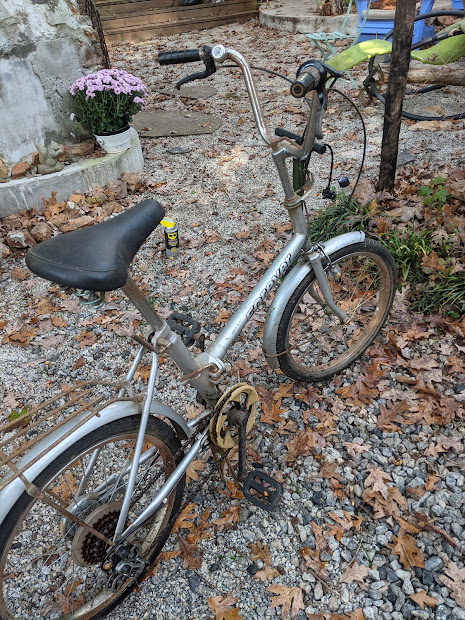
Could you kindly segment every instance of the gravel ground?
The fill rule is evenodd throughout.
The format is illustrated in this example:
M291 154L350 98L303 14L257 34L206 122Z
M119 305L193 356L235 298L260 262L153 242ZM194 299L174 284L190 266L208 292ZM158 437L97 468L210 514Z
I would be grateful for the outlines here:
M157 571L109 617L116 619L195 619L213 617L207 598L232 595L244 619L286 617L277 596L280 586L297 588L303 597L303 608L290 610L297 619L335 617L397 620L412 618L465 619L464 586L450 585L443 571L453 563L464 580L465 504L463 445L465 429L461 415L465 384L463 328L437 330L430 324L419 328L417 317L406 316L401 294L383 335L364 358L330 382L305 388L269 371L262 356L259 335L265 313L259 313L228 356L234 368L224 386L237 382L237 373L259 389L262 402L280 403L280 427L260 421L252 433L252 445L266 469L284 480L284 493L277 512L269 514L243 500L231 498L210 459L198 480L188 484L186 501L194 504L198 516L208 509L211 524L230 507L240 506L240 521L227 528L217 523L199 543L201 565L192 569L181 556L161 562ZM313 54L305 36L267 30L254 21L132 45L114 45L109 49L113 64L139 76L149 85L151 108L201 112L220 115L224 126L213 135L144 140L146 190L121 200L127 205L149 196L159 199L179 225L182 248L175 262L165 261L161 236L155 233L137 256L134 271L160 306L192 313L210 334L218 331L224 311L233 309L239 296L229 288L232 282L239 293L258 277L270 248L283 242L278 227L286 222L277 175L252 123L245 91L237 71L224 69L206 82L218 90L217 96L203 101L161 95L157 92L188 72L184 68L160 68L156 62L157 51L221 43L241 51L252 63L293 77L298 64ZM0 266L0 325L5 329L38 328L28 346L2 345L0 374L6 413L14 397L20 406L42 401L48 390L76 378L121 376L135 347L120 335L120 327L134 321L135 316L117 293L100 314L80 307L70 298L49 297L53 308L44 303L48 285L23 273L23 257L16 253ZM325 123L326 139L335 147L335 179L344 174L355 180L362 153L359 119L340 98L332 99ZM432 177L445 162L463 166L464 130L412 131L403 123L399 148L413 154L418 165L429 166ZM409 530L425 562L402 562L395 548L402 534L398 519L380 514L365 493L370 467L385 471L387 488L402 495L397 516L406 520L417 510L432 526ZM303 119L302 106L289 98L286 83L262 73L257 78L267 120L273 125L296 130ZM405 402L420 411L429 401L428 390L433 383L456 413L443 425L420 416L415 424L396 419L388 431L380 429L376 419L385 407ZM369 135L365 179L377 178L382 130L382 108L374 105L363 109ZM163 365L158 387L161 397L182 412L193 407L193 392L180 386L171 366ZM323 437L322 445L290 460L290 442L307 428ZM328 159L315 158L315 205L327 180ZM381 371L364 397L359 389L371 362L380 360ZM410 597L422 591L436 601L419 605ZM252 548L251 543L267 545L272 559ZM259 573L269 564L277 570L268 579ZM64 321L53 328L50 317L59 315ZM178 549L174 535L165 549ZM305 562L305 547L313 559ZM423 380L424 391L414 389Z

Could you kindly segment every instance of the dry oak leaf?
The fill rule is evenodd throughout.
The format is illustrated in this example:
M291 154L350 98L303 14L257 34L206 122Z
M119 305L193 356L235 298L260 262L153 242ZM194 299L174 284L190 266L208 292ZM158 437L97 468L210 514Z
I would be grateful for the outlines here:
M207 529L214 527L212 523L208 522L208 519L210 514L210 510L208 507L202 514L198 522L186 535L186 541L192 544L196 543L203 539L212 537L212 534Z
M363 584L364 580L367 576L369 572L367 566L355 563L352 565L347 567L340 579L340 582L350 584L354 582L358 582L359 584Z
M236 603L238 599L232 596L215 596L217 597L207 598L207 601L210 608L215 614L215 620L240 620L242 617L238 608L232 606Z
M409 535L400 531L399 535L393 537L395 544L391 546L393 553L399 555L400 560L403 565L404 569L415 567L424 568L424 559L421 550L417 547L413 538Z
M178 516L173 527L173 533L180 529L190 529L194 527L193 520L197 517L197 513L195 513L196 505L193 503L191 503L186 506Z
M264 545L260 540L256 543L250 542L248 545L251 551L251 558L254 562L259 559L263 560L266 564L271 565L272 563L272 559L271 554L267 545Z
M191 480L198 481L198 476L197 472L201 472L205 469L205 464L199 459L197 459L192 461L189 465L186 470L186 483L188 484Z
M8 343L13 345L22 347L26 347L30 342L37 334L38 329L29 327L26 324L20 332L10 331L6 333L2 340L2 344L6 344Z
M232 527L232 525L239 523L240 506L230 506L221 514L219 519L216 521L214 523L218 532L226 528Z
M291 618L295 618L300 609L305 609L302 597L302 589L298 587L286 587L278 584L274 584L267 589L268 592L278 595L271 598L270 606L273 607L282 606L281 615L282 620L290 615Z
M179 549L183 557L183 569L189 568L193 570L197 569L198 571L201 567L202 563L202 557L201 553L196 544L189 543L185 540L178 536Z
M444 568L444 573L446 574L440 576L440 579L451 592L451 596L461 608L465 608L465 567L460 569L455 563L450 561Z
M437 606L438 602L435 598L429 596L425 590L421 590L418 592L409 596L413 601L419 605L422 610L423 610L426 604L429 607L433 608Z
M309 571L316 577L322 581L325 582L329 580L329 575L325 567L325 563L319 559L319 552L313 551L307 546L299 549L299 553Z
M388 498L389 492L385 481L392 481L391 475L386 472L380 468L372 467L366 470L370 472L364 483L364 487L371 487L372 492L378 492L386 499Z
M357 443L347 442L343 442L344 447L346 448L347 452L352 458L356 458L356 453L362 453L367 451L370 449L368 445L365 445Z
M262 581L269 580L277 576L279 576L279 571L275 568L269 566L265 566L264 568L256 573L255 573L254 577Z

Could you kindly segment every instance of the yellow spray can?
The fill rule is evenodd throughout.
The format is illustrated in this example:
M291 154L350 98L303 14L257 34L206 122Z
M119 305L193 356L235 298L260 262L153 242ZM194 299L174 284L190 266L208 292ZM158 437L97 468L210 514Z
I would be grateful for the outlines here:
M171 259L175 257L178 251L179 247L179 239L178 230L173 220L165 217L160 222L164 229L165 249L167 257Z

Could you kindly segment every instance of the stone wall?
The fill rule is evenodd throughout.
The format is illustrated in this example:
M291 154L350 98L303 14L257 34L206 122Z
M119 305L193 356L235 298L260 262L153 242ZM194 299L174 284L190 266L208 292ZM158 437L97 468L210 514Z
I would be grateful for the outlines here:
M72 99L68 92L69 85L76 79L102 67L102 58L98 38L87 17L79 14L76 3L72 0L0 0L0 179L15 164L32 160L32 153L36 150L35 141L42 145L53 140L61 144L69 144L77 141L75 136L76 124L69 119L72 108Z

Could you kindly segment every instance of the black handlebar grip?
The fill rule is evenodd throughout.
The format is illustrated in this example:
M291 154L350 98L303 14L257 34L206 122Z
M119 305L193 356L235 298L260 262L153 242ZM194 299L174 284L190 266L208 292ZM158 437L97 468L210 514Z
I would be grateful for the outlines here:
M187 50L178 50L167 52L160 52L158 56L159 65L180 64L193 62L197 62L201 60L200 51L199 49L189 49Z
M304 68L299 74L298 78L291 84L290 91L291 95L296 98L302 98L310 91L314 90L319 84L321 77L319 69L315 66L310 65Z

